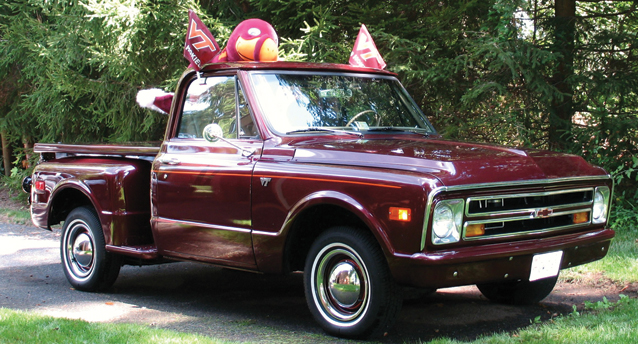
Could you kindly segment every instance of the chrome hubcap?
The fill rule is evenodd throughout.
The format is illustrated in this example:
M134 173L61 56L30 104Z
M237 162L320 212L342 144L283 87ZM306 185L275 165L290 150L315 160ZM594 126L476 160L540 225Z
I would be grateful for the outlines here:
M330 274L328 288L331 298L335 300L338 305L342 307L352 307L358 300L360 295L361 287L359 276L355 267L349 262L340 262L335 266Z
M85 269L89 269L93 260L93 247L90 236L85 233L82 233L77 236L73 245L73 256L77 264Z
M91 276L94 266L94 240L89 230L89 226L82 220L76 220L70 224L65 234L64 240L65 244L64 256L65 264L69 272L78 280L83 280Z
M312 286L314 300L323 316L329 322L339 326L350 326L358 323L367 310L370 297L370 285L368 271L360 256L349 246L340 243L336 243L324 247L315 258L313 265L313 279Z

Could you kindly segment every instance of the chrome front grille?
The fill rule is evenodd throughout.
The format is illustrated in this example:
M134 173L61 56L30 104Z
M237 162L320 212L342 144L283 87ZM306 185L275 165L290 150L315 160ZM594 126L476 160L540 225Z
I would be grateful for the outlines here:
M421 243L421 251L429 244L439 247L450 245L461 245L487 239L497 240L508 239L518 240L533 235L544 235L551 232L561 232L589 228L607 223L613 184L610 175L597 175L511 182L499 182L436 187L428 194ZM438 208L441 222L434 221ZM438 223L439 234L433 229ZM453 218L449 218L449 212L453 212ZM451 226L447 232L445 226Z
M466 199L465 214L465 219L462 236L464 240L474 240L541 232L589 225L591 221L591 212L594 192L594 188L581 188L576 189L518 194L503 194L478 197L471 197ZM468 226L482 226L481 234L468 234Z

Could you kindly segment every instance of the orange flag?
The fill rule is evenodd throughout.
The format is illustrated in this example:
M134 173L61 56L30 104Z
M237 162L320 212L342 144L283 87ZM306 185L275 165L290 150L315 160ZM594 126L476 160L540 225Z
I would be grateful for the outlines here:
M349 61L349 65L360 67L367 67L380 69L384 69L387 65L379 53L373 40L365 26L362 24L352 52Z

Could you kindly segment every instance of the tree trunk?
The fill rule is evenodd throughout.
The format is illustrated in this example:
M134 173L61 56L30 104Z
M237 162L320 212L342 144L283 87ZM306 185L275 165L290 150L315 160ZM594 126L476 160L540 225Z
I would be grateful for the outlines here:
M23 169L27 169L31 167L31 160L33 153L33 148L34 146L32 138L30 136L24 135L23 138L23 144L25 156L25 160L23 160L22 165Z
M555 26L554 46L553 48L554 52L559 53L561 57L553 78L554 84L561 93L563 97L556 97L552 102L550 111L549 128L549 140L550 148L556 150L568 150L573 144L571 132L573 112L573 86L569 83L569 79L574 73L575 26L576 12L576 0L555 0L555 16L554 20Z
M12 147L11 149L10 143L7 139L7 135L5 131L1 131L3 132L0 132L1 138L3 156L3 160L5 173L6 177L11 175L12 163Z

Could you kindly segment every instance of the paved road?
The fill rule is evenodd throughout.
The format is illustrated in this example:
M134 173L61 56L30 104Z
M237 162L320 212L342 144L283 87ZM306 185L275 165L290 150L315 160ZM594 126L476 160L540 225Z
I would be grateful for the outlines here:
M130 322L187 332L194 332L223 339L265 343L352 343L325 336L312 319L304 300L302 276L267 276L235 271L194 263L175 263L163 265L139 267L125 266L112 290L107 293L89 293L73 290L65 279L59 260L59 232L50 232L29 226L0 224L0 307L33 311L49 315L103 322ZM378 341L385 343L400 343L446 337L464 340L495 332L512 331L530 324L530 320L540 316L546 319L558 313L570 313L572 304L603 297L560 286L548 300L537 306L513 307L490 303L483 299L474 287L463 287L443 290L427 296L415 294L407 297L397 323L391 332Z

